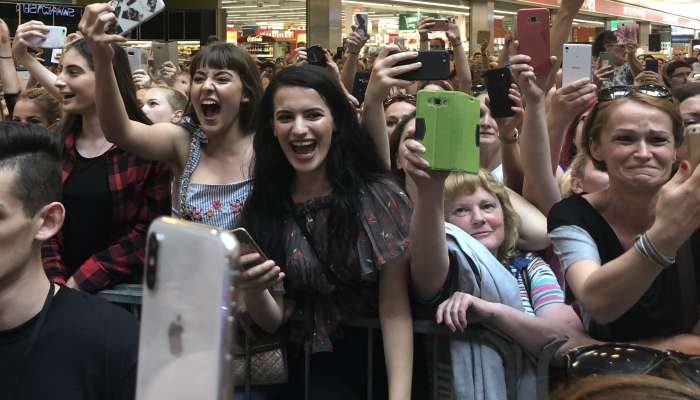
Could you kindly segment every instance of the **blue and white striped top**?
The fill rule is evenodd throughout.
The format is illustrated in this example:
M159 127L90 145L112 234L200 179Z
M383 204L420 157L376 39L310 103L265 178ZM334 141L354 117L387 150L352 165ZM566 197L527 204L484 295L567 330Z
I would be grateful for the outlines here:
M227 184L198 184L189 182L200 161L202 144L207 143L207 139L201 128L188 117L184 117L179 124L192 133L192 138L186 164L182 174L172 185L172 215L176 217L231 231L236 227L245 201L252 189L253 178Z

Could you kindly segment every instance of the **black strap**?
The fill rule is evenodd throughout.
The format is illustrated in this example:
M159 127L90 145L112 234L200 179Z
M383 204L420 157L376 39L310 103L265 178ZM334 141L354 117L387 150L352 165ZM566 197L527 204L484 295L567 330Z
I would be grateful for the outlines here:
M42 307L31 333L29 343L23 354L21 363L18 369L19 373L17 377L15 395L19 398L22 383L26 374L29 362L29 359L35 346L44 324L54 297L54 284L50 281L49 289Z
M692 239L688 239L679 249L676 256L676 263L678 274L678 278L680 282L680 292L682 301L683 313L683 321L685 332L689 332L698 320L698 301L695 272L695 262L692 251Z

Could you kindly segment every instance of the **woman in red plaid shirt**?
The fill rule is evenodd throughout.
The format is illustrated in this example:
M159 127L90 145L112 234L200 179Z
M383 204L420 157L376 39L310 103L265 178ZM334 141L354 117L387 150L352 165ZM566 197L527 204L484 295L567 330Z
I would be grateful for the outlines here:
M85 41L81 40L68 45L64 51L59 75L55 77L27 53L28 40L34 37L43 37L49 30L40 22L32 21L19 26L14 41L14 54L51 93L61 100L66 115L59 131L64 138L63 187L63 202L66 208L66 222L59 234L45 243L42 250L43 262L47 275L56 283L91 292L95 292L122 283L141 282L147 228L153 218L168 213L170 174L165 164L147 161L125 151L105 138L96 115L94 58ZM114 46L115 57L111 66L119 80L120 93L116 96L121 99L131 118L148 123L137 102L126 53L122 48Z

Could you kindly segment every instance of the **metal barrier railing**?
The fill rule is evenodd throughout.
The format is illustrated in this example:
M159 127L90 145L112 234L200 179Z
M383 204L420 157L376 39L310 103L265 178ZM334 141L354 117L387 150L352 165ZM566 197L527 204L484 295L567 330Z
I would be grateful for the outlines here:
M448 337L452 339L467 340L478 338L482 341L486 338L487 344L497 350L504 362L506 374L507 400L516 399L517 373L515 364L510 353L514 342L506 335L496 329L484 324L476 324L471 326L462 333L453 333L443 326L436 325L434 321L424 320L414 320L413 324L414 334L418 334L431 336L432 377L431 382L431 400L448 400L452 397L440 397L440 382L437 371L438 367L438 344L441 337ZM110 302L124 305L139 318L143 291L142 284L122 284L110 289L99 292L98 295ZM548 400L549 384L548 373L550 361L559 347L566 341L563 337L554 340L545 346L538 358L536 367L537 377L537 388L536 399L541 400ZM375 332L381 330L379 319L360 318L343 323L347 326L367 329L368 339L367 400L373 400L373 344ZM443 382L443 386L448 384L451 389L451 382L447 383Z

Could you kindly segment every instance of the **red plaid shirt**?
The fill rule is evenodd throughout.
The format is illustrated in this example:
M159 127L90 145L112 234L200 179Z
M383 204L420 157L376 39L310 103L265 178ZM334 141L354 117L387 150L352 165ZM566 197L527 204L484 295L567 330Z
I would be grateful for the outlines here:
M62 232L45 242L42 249L43 265L48 276L55 283L64 285L72 276L81 289L90 292L95 292L122 283L130 283L141 282L147 230L150 223L156 217L170 214L170 184L171 176L168 168L165 164L143 160L114 146L107 152L110 163L108 181L113 206L111 239L113 244L99 253L93 255L77 269L67 268L62 261ZM62 178L64 184L70 175L76 160L75 135L70 135L65 139Z

